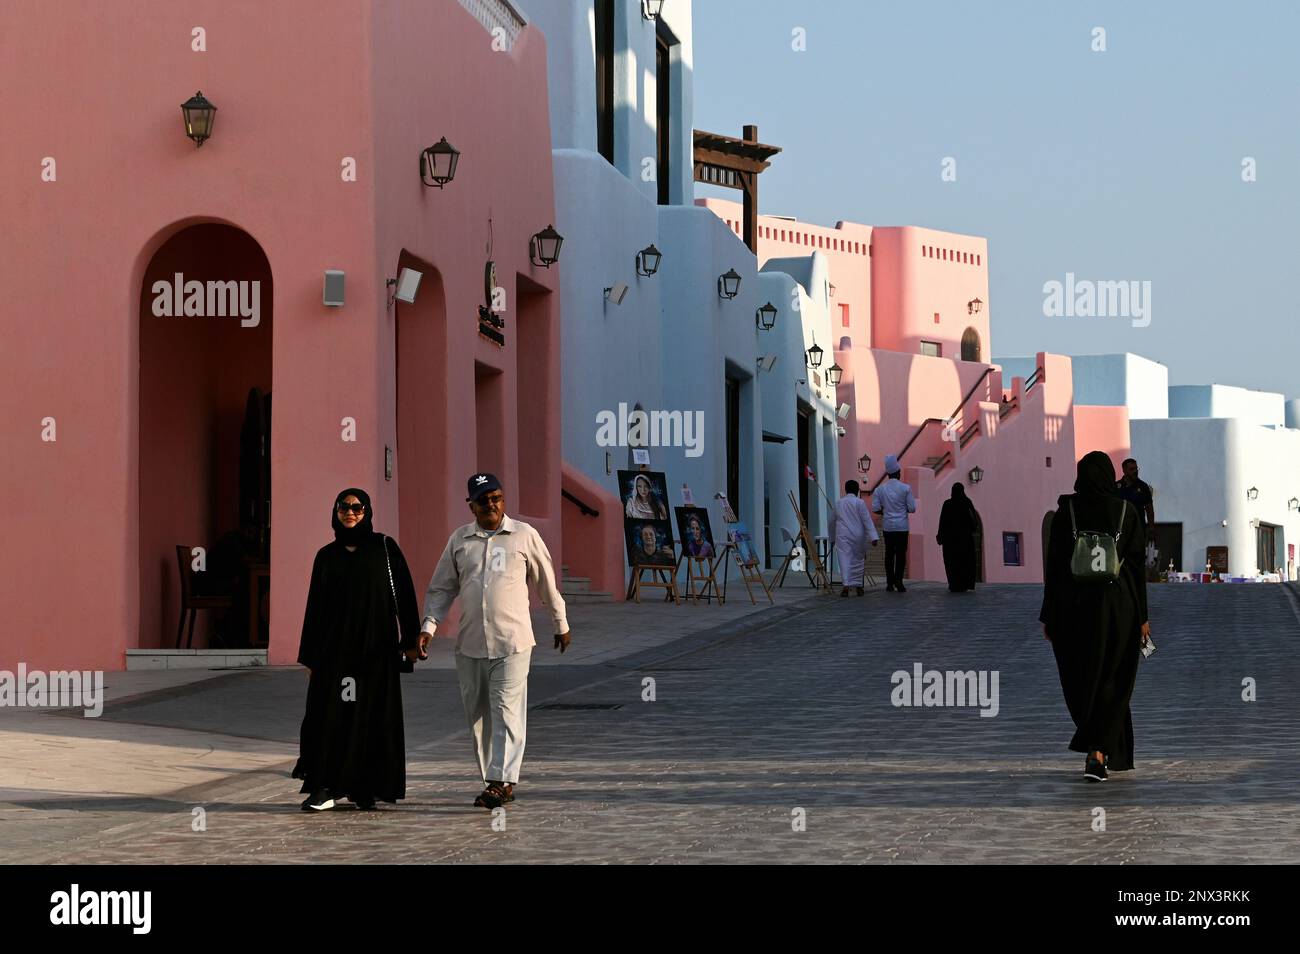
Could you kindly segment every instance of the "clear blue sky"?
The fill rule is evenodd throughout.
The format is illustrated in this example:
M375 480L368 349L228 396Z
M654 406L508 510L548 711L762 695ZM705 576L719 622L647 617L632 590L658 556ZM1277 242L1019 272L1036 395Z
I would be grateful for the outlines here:
M1222 383L1300 394L1300 65L1300 3L1283 0L1218 3L1163 0L1081 3L1028 0L982 4L944 0L884 3L873 0L696 0L694 5L695 127L738 136L744 123L758 123L760 140L785 148L761 179L761 210L829 225L842 218L879 226L909 224L985 236L989 243L992 355L1135 352L1168 365L1171 384ZM1042 284L1069 273L1079 279L1151 281L1151 324L1139 329L1126 319L1045 318ZM957 182L940 181L940 161L948 155L957 159ZM1091 52L1091 32L1096 25L1107 29L1107 53ZM1240 162L1249 155L1257 161L1257 182L1243 183ZM791 50L793 28L806 29L807 52ZM739 194L697 185L697 196Z

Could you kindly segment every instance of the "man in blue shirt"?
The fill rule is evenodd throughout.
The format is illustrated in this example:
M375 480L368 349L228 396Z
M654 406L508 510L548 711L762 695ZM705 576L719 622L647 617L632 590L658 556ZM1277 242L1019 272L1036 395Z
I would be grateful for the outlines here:
M906 592L903 582L909 533L909 514L916 511L916 502L909 485L900 481L901 472L896 455L888 455L885 460L886 480L872 495L872 511L883 515L883 529L885 538L887 591Z

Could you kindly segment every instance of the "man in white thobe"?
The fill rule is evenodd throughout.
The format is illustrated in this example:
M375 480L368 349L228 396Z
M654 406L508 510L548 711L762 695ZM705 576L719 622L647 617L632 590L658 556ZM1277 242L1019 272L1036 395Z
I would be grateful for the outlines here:
M418 647L406 647L408 658L424 657L430 639L458 596L462 603L455 658L461 695L481 775L486 787L473 804L491 809L514 800L514 786L518 782L526 739L527 683L534 640L529 609L528 585L531 581L554 620L555 646L562 654L571 642L564 601L557 589L552 561L544 541L533 527L505 515L505 497L497 477L482 472L468 479L469 505L476 520L453 531L426 591Z
M840 564L843 587L840 596L848 597L850 585L856 588L856 595L864 596L866 541L870 540L872 546L878 546L879 538L866 503L859 496L860 488L857 481L852 479L845 482L844 495L835 504L830 521L830 538Z

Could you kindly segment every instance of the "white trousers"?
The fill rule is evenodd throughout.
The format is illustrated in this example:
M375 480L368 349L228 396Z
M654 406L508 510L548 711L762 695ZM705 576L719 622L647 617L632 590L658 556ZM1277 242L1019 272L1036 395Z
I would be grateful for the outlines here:
M525 747L526 735L527 687L532 647L518 653L496 659L467 657L457 653L455 657L461 696L482 778L517 784Z

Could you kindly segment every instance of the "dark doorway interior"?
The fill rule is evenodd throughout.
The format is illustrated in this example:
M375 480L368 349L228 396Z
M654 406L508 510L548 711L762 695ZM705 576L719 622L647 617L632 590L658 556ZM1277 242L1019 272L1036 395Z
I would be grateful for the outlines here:
M726 429L726 482L728 499L738 519L745 520L746 516L739 498L740 476L740 401L741 383L738 379L728 376L725 381Z
M1276 525L1261 523L1257 529L1257 568L1262 573L1271 573L1277 571L1276 546Z
M182 229L161 245L145 269L139 303L139 649L175 646L178 620L184 621L184 645L196 648L265 645L267 635L271 509L271 421L273 293L270 265L258 243L244 231L226 224L204 223ZM219 605L195 612L192 641L183 609L188 596L216 599ZM179 280L183 309L178 313L175 286Z
M807 411L800 409L797 416L798 467L799 471L798 480L800 507L806 521L809 508L810 482L808 478L808 472L810 461L810 419Z

